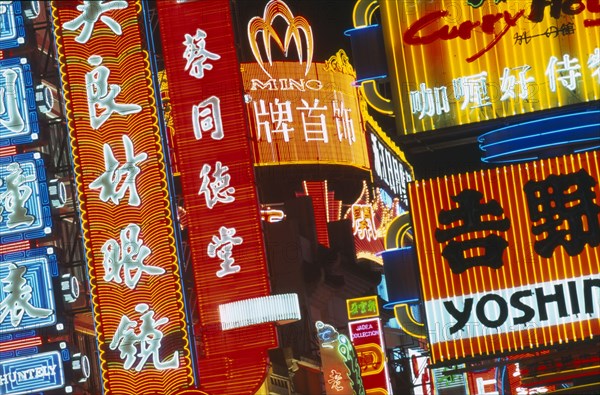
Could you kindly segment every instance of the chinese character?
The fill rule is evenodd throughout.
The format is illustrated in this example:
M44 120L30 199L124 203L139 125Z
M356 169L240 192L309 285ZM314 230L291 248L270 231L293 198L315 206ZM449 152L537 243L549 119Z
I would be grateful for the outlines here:
M25 312L29 316L35 318L46 318L52 314L53 310L35 307L29 302L32 298L32 289L30 285L27 285L27 281L24 276L27 271L27 267L20 267L10 262L8 265L9 270L8 275L0 281L6 285L2 288L6 295L5 299L0 304L0 324L4 322L5 318L10 314L10 322L13 327L19 326Z
M23 184L37 180L35 174L23 175L23 170L17 162L8 165L6 169L10 172L5 178L6 188L5 192L0 193L0 216L5 210L8 214L6 226L11 229L23 224L29 226L35 221L35 217L27 214L28 211L25 205L32 193L32 188ZM4 185L0 177L0 188Z
M206 63L209 60L216 60L220 59L220 55L209 52L205 48L206 43L205 39L208 35L202 30L198 28L194 37L189 34L185 34L185 40L183 43L186 47L183 56L186 61L185 71L189 70L189 74L194 77L200 79L204 77L204 69L209 70L213 69L213 65Z
M368 241L373 240L377 238L376 232L376 228L372 212L372 207L369 205L360 205L356 204L352 206L352 218L354 231L354 235L357 235L361 240L366 238Z
M154 313L146 303L140 303L135 308L136 312L142 314L140 318L139 333L135 334L135 330L138 325L138 321L132 321L128 316L123 315L113 338L109 346L111 350L119 349L121 359L125 358L124 369L128 370L132 367L139 357L141 358L134 369L138 372L142 370L145 363L151 357L155 369L161 370L170 369L174 369L179 367L179 352L175 351L172 357L169 361L160 361L160 350L163 333L156 328L167 323L169 319L165 317L155 320Z
M440 223L444 225L449 225L453 223L461 223L449 229L436 229L435 234L436 240L441 243L451 240L443 250L442 255L448 260L452 273L459 274L472 267L479 266L486 266L497 269L503 265L502 256L504 250L509 244L497 234L491 234L485 237L478 237L465 240L456 240L457 236L464 235L470 232L478 232L486 230L495 231L507 231L510 226L509 219L493 220L481 220L487 216L499 217L503 215L503 209L496 200L492 200L487 203L481 203L483 194L475 190L467 189L450 198L458 204L458 208L440 211L438 218ZM470 250L475 251L484 249L484 254L469 257L465 254Z
M99 19L103 22L117 35L122 35L121 26L113 19L102 14L107 11L127 8L127 1L121 0L116 0L107 2L94 0L84 0L84 2L75 8L83 13L70 21L63 23L63 28L71 31L75 31L83 25L81 32L74 40L85 45L93 33L94 25Z
M258 139L261 140L261 131L264 130L268 142L272 143L272 138L271 134L277 132L283 134L285 143L290 141L289 133L295 130L287 125L292 119L291 105L289 101L281 102L276 98L274 103L269 103L270 111L267 111L264 100L259 100L260 111L258 108L256 102L253 102L258 131ZM270 119L261 122L259 117L266 116Z
M3 74L5 81L4 87L0 87L0 115L7 115L9 119L5 120L0 118L0 124L9 130L14 133L18 133L24 130L25 126L25 123L19 111L16 84L18 75L14 70L6 69Z
M412 113L415 114L420 112L419 119L423 119L426 115L430 117L434 115L440 115L443 113L448 113L450 109L447 92L447 88L444 86L431 88L427 88L425 83L420 83L420 90L416 91L410 91L410 98Z
M350 114L351 110L345 107L343 99L338 102L337 96L337 92L334 91L334 99L332 102L334 112L334 116L338 138L340 142L345 138L351 144L356 141L355 133L354 128Z
M229 274L233 274L239 272L242 268L238 265L234 265L235 260L232 256L232 249L234 245L241 245L244 240L240 237L233 237L236 232L235 228L228 228L221 226L219 230L220 236L212 236L212 241L207 248L207 254L212 258L218 256L222 261L220 270L216 272L217 277L221 278Z
M105 143L103 147L105 167L106 171L89 185L89 189L100 189L100 193L99 197L104 203L109 200L118 205L125 194L129 189L129 195L128 204L131 206L139 206L141 202L136 186L136 179L141 171L138 164L147 159L147 154L143 152L135 157L133 144L128 136L124 135L122 138L125 149L126 161L121 167L118 167L120 163L116 159L110 145ZM117 187L123 176L126 176L120 188Z
M296 108L302 112L302 119L305 137L305 141L322 141L328 144L328 136L324 114L317 115L312 113L314 111L327 111L327 106L318 107L319 100L314 98L314 103L311 108L305 99L301 99L303 106ZM313 122L309 122L306 118L316 120Z
M328 385L329 384L331 385L331 389L335 389L336 391L340 391L344 389L344 388L341 383L342 379L343 379L341 373L337 371L334 369L332 369L329 375Z
M599 84L600 82L600 48L595 48L594 53L589 56L587 63L588 68L593 71L591 75L593 77L597 77L598 79Z
M207 164L204 164L201 170L200 177L203 180L198 194L200 195L204 193L207 207L212 209L217 202L228 203L235 201L235 197L231 195L235 192L235 188L230 186L230 175L225 173L230 169L226 166L222 166L221 162L217 160L212 176L214 181L210 182L209 174L211 170L211 166Z
M572 60L568 54L563 55L563 61L559 61L555 56L551 56L546 70L546 74L549 78L550 88L552 92L556 92L556 80L560 81L564 87L572 91L575 90L577 83L576 79L582 74L578 71L581 67L577 58L572 58ZM556 76L557 72L559 74L558 79Z
M529 209L530 219L537 224L532 225L532 233L537 236L544 235L543 239L534 241L534 250L541 256L547 258L551 257L556 247L562 245L570 256L576 256L582 252L586 243L595 248L600 244L600 228L598 216L600 208L595 201L595 194L593 189L597 182L585 170L582 169L575 173L560 175L551 175L542 181L528 181L524 186Z
M121 247L115 239L110 239L105 242L101 250L103 257L103 266L105 270L104 280L108 282L113 281L118 284L122 283L121 272L124 271L125 283L130 289L134 289L139 281L143 272L149 275L160 275L166 272L163 268L145 265L143 263L146 258L151 254L151 250L147 246L143 245L143 241L138 238L140 231L140 227L135 224L130 224L120 231L120 237Z
M478 74L458 78L453 80L454 94L457 99L464 98L461 108L462 110L466 109L469 103L473 103L476 104L470 108L477 108L491 105L488 94L486 81L487 79L487 72L484 71Z
M201 139L203 133L211 132L211 138L214 140L220 140L224 137L224 133L220 111L220 99L214 95L197 105L193 105L192 112L192 118L194 133L197 140Z
M108 79L111 71L106 67L101 65L103 58L98 55L93 55L88 58L88 63L93 66L98 66L86 74L85 78L91 127L95 130L99 129L104 122L107 121L111 114L115 112L121 115L127 115L137 113L142 110L141 106L134 104L124 104L115 102L115 98L121 91L121 87L116 84L108 84ZM97 115L97 107L101 112Z
M503 74L500 78L501 84L500 88L502 93L500 100L504 101L510 98L515 99L515 89L518 84L520 92L518 96L522 99L526 99L528 97L527 84L536 81L533 77L526 78L526 72L532 68L528 65L524 65L517 67L511 69L507 67L504 68ZM518 70L518 82L517 80L517 76L511 74L511 70Z

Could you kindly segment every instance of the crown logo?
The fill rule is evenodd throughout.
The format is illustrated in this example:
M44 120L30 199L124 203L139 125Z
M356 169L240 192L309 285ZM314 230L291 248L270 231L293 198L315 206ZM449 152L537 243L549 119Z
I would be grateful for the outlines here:
M271 74L267 70L257 42L257 37L261 32L267 61L270 66L272 63L271 38L284 54L287 58L289 48L292 41L295 43L298 53L299 63L302 64L304 56L302 42L302 36L304 36L306 43L305 75L307 75L311 67L313 52L313 39L312 30L306 19L300 16L295 17L288 6L282 0L271 0L265 7L264 13L262 18L258 16L252 18L248 24L248 33L249 43L253 54L257 62L263 71L271 78ZM283 41L272 25L276 17L281 17L287 24L285 35Z

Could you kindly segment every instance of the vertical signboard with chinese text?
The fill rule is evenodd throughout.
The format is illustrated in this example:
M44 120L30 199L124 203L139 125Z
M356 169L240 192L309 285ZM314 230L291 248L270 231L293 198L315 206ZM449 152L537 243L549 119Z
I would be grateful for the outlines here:
M188 221L189 242L191 249L199 311L198 336L201 340L198 352L198 364L201 389L214 394L228 393L253 394L263 382L267 369L267 350L278 346L273 324L264 324L227 330L223 329L219 306L245 299L269 296L270 292L258 202L254 181L253 167L243 101L243 92L236 51L229 0L190 2L163 1L157 3L175 135L174 141Z
M395 97L398 130L408 134L561 107L600 99L600 5L598 1L534 0L512 1L472 0L450 1L412 1L380 0L382 23L393 93Z
M140 27L141 4L137 0L100 2L52 1L52 11L72 149L95 318L104 389L107 394L156 393L170 394L194 384L184 312L166 174L147 53L144 49Z
M598 150L585 153L411 183L409 189L413 223L433 363L451 360L531 349L587 339L600 334L600 310L597 302L600 295L600 161Z

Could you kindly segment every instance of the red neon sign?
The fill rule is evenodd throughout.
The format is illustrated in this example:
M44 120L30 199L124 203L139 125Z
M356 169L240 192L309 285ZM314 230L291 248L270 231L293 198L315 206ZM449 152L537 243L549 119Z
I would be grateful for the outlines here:
M200 389L214 394L237 393L254 394L263 381L267 370L267 350L277 346L276 333L273 324L264 324L227 330L223 330L218 306L244 299L266 296L270 293L257 196L255 189L253 167L243 103L243 91L236 51L230 4L227 0L178 3L174 1L157 2L175 136L174 141L183 190L200 318L197 328L201 343L198 352Z
M52 10L77 183L99 349L105 394L157 393L170 394L193 385L193 378L184 312L165 168L147 52L143 49L139 18L141 6L139 0L96 2L52 1Z

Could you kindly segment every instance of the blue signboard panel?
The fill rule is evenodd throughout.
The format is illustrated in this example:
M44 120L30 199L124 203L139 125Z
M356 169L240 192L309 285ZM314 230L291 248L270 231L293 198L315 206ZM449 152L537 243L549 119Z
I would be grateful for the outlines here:
M62 388L65 384L64 368L60 351L52 351L28 356L9 359L4 359L0 360L0 394L7 395L17 395L45 391Z
M0 243L7 243L43 237L51 233L52 228L51 205L44 164L40 154L36 152L30 152L11 156L0 157Z
M22 13L22 1L0 1L0 50L17 47L18 46L24 44L25 31L24 20Z
M0 61L0 147L4 146L31 143L39 138L38 116L33 79L30 65L25 58L8 58Z
M11 333L54 325L57 319L55 300L52 279L59 276L57 261L52 248L40 248L24 251L0 255L0 334Z

